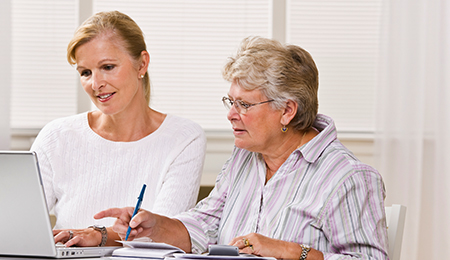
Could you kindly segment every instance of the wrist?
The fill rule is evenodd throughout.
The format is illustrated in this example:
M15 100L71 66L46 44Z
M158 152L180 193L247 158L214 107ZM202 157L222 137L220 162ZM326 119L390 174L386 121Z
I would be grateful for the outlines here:
M309 252L310 252L311 248L312 247L302 244L300 244L301 250L301 254L299 260L306 260Z
M100 247L105 246L106 243L108 238L107 231L107 230L104 226L95 225L87 227L95 230L96 231L100 232L101 236L101 240L99 244L97 245Z
M290 242L282 241L287 244L286 245L282 250L280 256L274 256L275 258L280 259L290 259L299 260L301 256L302 252L302 249L301 244L300 244L296 242Z

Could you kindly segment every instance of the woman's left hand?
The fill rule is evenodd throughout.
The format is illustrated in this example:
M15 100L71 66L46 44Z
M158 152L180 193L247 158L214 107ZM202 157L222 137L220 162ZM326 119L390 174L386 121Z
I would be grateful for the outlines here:
M270 238L259 234L253 233L244 236L240 236L233 239L229 244L230 245L236 246L240 249L240 253L252 254L265 257L273 257L279 259L299 259L302 253L302 249L300 245L296 243L275 239ZM311 249L308 254L308 259L315 260L323 260L324 258L323 253L315 249Z
M267 237L260 234L255 233L251 233L244 236L240 236L233 239L229 244L230 245L237 246L240 250L241 254L242 253L252 254L260 256L280 258L293 258L286 255L288 247L295 246L295 243L288 242ZM297 245L299 248L301 246Z

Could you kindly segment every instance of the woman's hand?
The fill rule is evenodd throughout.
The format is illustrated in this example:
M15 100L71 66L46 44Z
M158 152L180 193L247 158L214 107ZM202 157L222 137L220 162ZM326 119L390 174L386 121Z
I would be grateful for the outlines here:
M117 233L122 240L124 240L129 226L132 228L128 238L128 240L132 240L136 238L143 237L149 237L152 233L154 227L156 223L155 215L145 210L140 210L132 219L132 216L134 209L133 207L128 207L124 208L111 208L100 212L93 216L95 219L99 219L107 217L113 217L117 219L112 227L112 230Z
M237 246L240 250L241 253L254 254L254 255L270 257L281 258L295 258L293 257L284 257L286 252L286 248L289 243L281 240L273 239L259 234L253 233L244 236L240 236L233 239L229 244L230 245Z
M299 259L302 253L302 249L300 245L293 242L289 242L270 238L259 234L253 233L244 236L240 236L233 239L229 244L230 245L237 246L240 250L241 253L253 254L255 255L267 257L274 257L278 259ZM318 259L323 260L323 254L319 251L312 249L308 254L308 260Z
M90 246L98 246L102 240L102 236L100 232L95 230L91 228L87 228L85 229L69 229L53 230L53 232L55 243L61 242L67 247L74 246L74 245L83 247Z
M148 237L157 242L162 242L176 246L187 252L191 252L191 242L189 234L183 223L177 219L173 219L144 210L139 210L137 214L133 217L132 216L134 209L133 207L129 207L125 208L113 208L102 211L93 216L95 219L99 219L107 217L113 217L117 219L112 227L112 230L119 235L122 240L125 239L127 230L130 225L131 231L128 238L130 240L141 237Z

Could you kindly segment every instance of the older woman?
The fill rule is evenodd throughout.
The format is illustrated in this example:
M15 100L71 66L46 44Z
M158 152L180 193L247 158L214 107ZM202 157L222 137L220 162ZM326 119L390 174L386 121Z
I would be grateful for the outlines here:
M63 242L68 246L76 245L81 246L113 245L119 236L108 227L114 223L112 219L97 221L92 218L95 213L108 207L122 207L135 205L136 199L143 184L147 184L142 207L164 215L172 216L192 208L197 200L206 144L206 139L203 131L199 125L189 120L159 112L149 107L150 95L150 79L147 71L150 59L141 29L128 15L115 11L97 13L83 23L76 31L68 46L67 54L69 63L76 66L82 86L98 110L54 120L44 127L38 136L31 149L36 151L40 164L48 207L54 210L57 220L54 232L56 242Z
M291 259L387 259L387 239L384 206L385 191L381 177L375 169L362 163L338 141L335 127L331 118L318 114L318 71L310 54L301 48L293 45L283 45L276 41L257 37L244 39L239 52L226 64L223 74L225 79L232 83L227 96L222 99L228 109L228 119L231 123L235 139L235 149L218 176L215 187L209 196L203 200L193 209L171 219L146 211L141 211L130 221L133 208L111 209L96 214L95 218L110 217L118 218L113 228L122 238L129 224L133 228L132 237L148 236L155 241L163 241L180 247L188 252L200 253L206 251L209 244L229 244L237 246L245 253Z

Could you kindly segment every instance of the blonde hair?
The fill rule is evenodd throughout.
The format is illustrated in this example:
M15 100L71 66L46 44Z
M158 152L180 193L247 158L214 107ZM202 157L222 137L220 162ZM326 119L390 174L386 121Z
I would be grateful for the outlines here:
M146 45L142 31L134 20L133 20L127 15L117 11L112 11L108 12L99 12L89 18L76 30L74 35L67 48L67 60L72 65L77 63L75 53L77 48L82 45L103 34L111 32L118 36L119 42L123 43L123 47L127 50L128 54L137 61L140 59L142 51L146 51ZM147 71L142 79L146 102L150 103L150 79Z
M318 111L318 70L312 57L306 50L294 45L284 45L275 40L259 37L247 37L242 42L236 55L230 58L223 70L223 78L230 82L234 81L241 87L247 90L259 89L268 99L276 100L271 103L274 109L280 109L284 107L287 100L292 100L298 104L298 109L296 115L291 121L289 125L295 129L301 131L306 129L312 126L316 118Z

